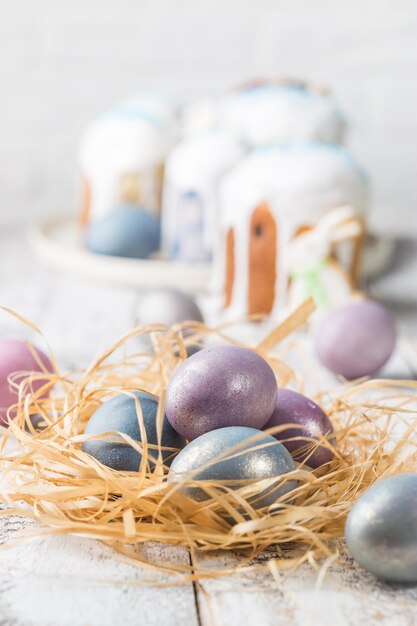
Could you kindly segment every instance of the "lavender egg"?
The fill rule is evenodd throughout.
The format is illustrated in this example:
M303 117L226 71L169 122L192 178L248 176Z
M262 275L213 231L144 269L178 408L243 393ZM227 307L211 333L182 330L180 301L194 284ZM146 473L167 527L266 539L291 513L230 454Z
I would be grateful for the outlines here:
M396 330L394 320L385 308L376 302L369 300L363 300L350 303L334 310L322 321L315 338L315 347L317 356L323 365L336 375L340 375L349 380L372 375L378 372L389 359L395 349L396 341Z
M300 427L289 427L273 435L287 448L297 462L305 461L308 466L316 468L331 461L334 455L330 449L324 446L319 446L311 453L312 444L311 439L320 440L326 436L330 444L335 445L334 429L326 413L314 402L300 393L287 389L280 389L277 403L270 419L264 429L291 424L295 424ZM301 439L305 436L309 439Z
M359 498L352 508L348 516L345 530L347 545L354 559L364 568L376 576L386 580L405 583L417 583L417 473L404 473L378 481Z
M18 396L16 391L9 386L8 377L15 372L22 372L22 376L15 379L16 384L20 382L32 372L52 372L53 368L49 359L41 350L24 341L9 339L0 340L0 426L7 423L7 410L18 401ZM45 379L31 382L31 387L34 392L38 391L45 383Z
M294 470L295 464L286 448L272 437L252 428L234 426L215 430L205 433L188 444L175 458L170 469L168 480L177 482L186 479L199 480L240 481L244 482L227 485L233 489L237 489L252 481L282 476ZM289 480L283 484L272 487L253 497L251 503L254 508L259 508L273 504L276 500L296 487L296 480ZM203 489L190 487L183 490L190 497L198 501L204 501L208 496Z
M229 426L244 426L262 429L270 417L275 407L277 396L277 386L274 372L264 359L251 350L235 346L221 345L206 348L183 361L176 369L168 385L166 399L166 415L173 428L187 439L192 440L209 431Z
M159 219L144 209L133 205L124 205L113 210L100 220L92 223L86 234L86 244L88 249L94 253L113 256L141 259L146 258L158 249L160 238L160 228Z
M92 415L85 429L84 434L91 435L112 431L125 434L137 442L141 442L141 434L135 399L125 394L120 394L100 406ZM114 441L95 439L83 442L82 446L83 450L108 467L120 471L139 471L142 455L130 445L124 441ZM148 445L157 446L158 441L157 437L156 420L158 405L158 400L147 392L130 392L139 399L146 431ZM164 418L161 440L161 447L168 449L162 451L162 456L165 464L169 465L177 451L185 445L185 441L179 434L174 431L168 421ZM156 459L158 453L155 448L148 448L148 460ZM116 434L111 439L118 438Z

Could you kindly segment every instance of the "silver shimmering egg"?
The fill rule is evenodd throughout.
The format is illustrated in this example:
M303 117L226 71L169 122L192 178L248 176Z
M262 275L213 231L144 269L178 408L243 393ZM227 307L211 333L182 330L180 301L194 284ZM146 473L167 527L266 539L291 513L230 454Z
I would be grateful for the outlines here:
M209 432L202 435L187 445L177 456L172 463L169 474L169 481L178 481L186 479L197 480L212 480L230 482L229 487L234 489L241 488L246 483L270 478L279 477L295 469L295 464L286 448L274 438L256 429L245 427L226 427ZM278 498L296 487L296 480L289 480L284 483L275 485L254 497L250 504L255 508L271 505ZM202 501L208 497L203 489L189 487L184 489L187 495L198 501Z
M168 326L185 321L203 321L203 317L200 309L191 295L177 289L165 287L153 289L146 292L142 295L138 303L137 310L137 315L138 323L145 325L155 323L164 324Z
M417 582L417 473L405 473L381 480L366 491L354 505L348 516L345 530L347 545L355 560L363 567L376 576L386 580L407 583Z
M159 287L161 288L150 289L141 295L136 308L135 317L135 324L142 326L152 324L162 324L169 326L188 321L192 321L203 322L203 316L199 307L191 295L180 290L168 287ZM139 342L146 347L150 347L151 343L149 335L142 335ZM199 350L199 346L193 344L186 347L188 356L192 355ZM194 331L185 325L182 330L183 337L189 337Z

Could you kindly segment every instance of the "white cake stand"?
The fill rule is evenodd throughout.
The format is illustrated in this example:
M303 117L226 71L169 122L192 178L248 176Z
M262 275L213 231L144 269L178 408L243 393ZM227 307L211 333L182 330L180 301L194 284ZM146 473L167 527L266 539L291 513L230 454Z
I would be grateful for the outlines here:
M211 264L188 264L156 258L141 260L101 255L90 252L83 246L78 225L73 216L65 216L46 220L36 225L29 230L28 237L30 244L36 255L52 268L67 273L129 287L143 288L168 286L194 293L204 292L210 287L211 275Z
M169 286L193 293L203 293L209 291L211 284L211 264L188 264L157 258L142 260L108 256L91 253L83 246L78 225L74 216L65 216L46 220L29 229L29 241L36 255L53 268L67 273L96 279L122 286L144 288ZM371 280L390 266L394 250L394 242L376 237L369 237L365 248L363 263L363 279Z

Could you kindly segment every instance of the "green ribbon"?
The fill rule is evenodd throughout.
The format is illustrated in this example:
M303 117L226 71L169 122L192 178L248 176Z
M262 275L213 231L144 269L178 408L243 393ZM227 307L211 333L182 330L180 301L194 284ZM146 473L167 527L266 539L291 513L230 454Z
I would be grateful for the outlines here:
M322 273L326 265L325 261L320 261L314 265L302 270L295 271L290 274L291 278L299 280L303 286L304 292L304 299L311 297L313 298L318 307L326 307L329 303L327 294L323 286L322 279Z

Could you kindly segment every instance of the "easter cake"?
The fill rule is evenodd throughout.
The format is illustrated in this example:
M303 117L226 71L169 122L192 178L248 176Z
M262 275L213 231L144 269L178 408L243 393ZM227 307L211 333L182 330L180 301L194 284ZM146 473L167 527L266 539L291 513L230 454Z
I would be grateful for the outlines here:
M309 85L305 82L285 80L279 81L256 81L248 83L220 98L218 104L218 122L220 126L235 131L249 147L254 147L291 141L319 141L324 143L337 144L343 143L345 128L345 121L336 103L327 90Z
M233 317L251 314L272 314L288 304L294 305L312 295L318 305L329 306L349 297L352 291L352 283L357 273L367 205L367 183L364 174L350 155L343 147L312 142L303 144L295 143L258 149L247 156L223 178L220 191L220 221L216 259L216 289L222 305Z
M242 143L232 134L213 129L193 138L185 139L176 145L168 156L165 173L163 200L163 245L170 259L189 262L210 260L217 226L218 204L218 185L222 175L242 158L244 151Z
M82 193L80 219L84 225L101 219L121 204L127 203L145 207L148 211L159 214L161 198L164 162L167 154L175 139L175 113L173 107L160 98L149 94L144 94L122 103L99 117L89 125L81 139L79 154L79 160L82 183Z
M100 117L88 127L81 141L80 164L83 186L81 216L83 245L93 253L137 259L175 261L181 288L181 276L213 269L214 281L200 285L203 290L214 285L213 311L229 317L273 314L288 304L292 309L311 295L320 309L327 310L341 304L350 298L360 276L363 244L366 234L366 214L368 205L366 176L343 145L346 127L344 116L328 91L303 82L284 79L272 81L253 81L220 96L190 101L177 108L161 97L145 93L124 102Z

